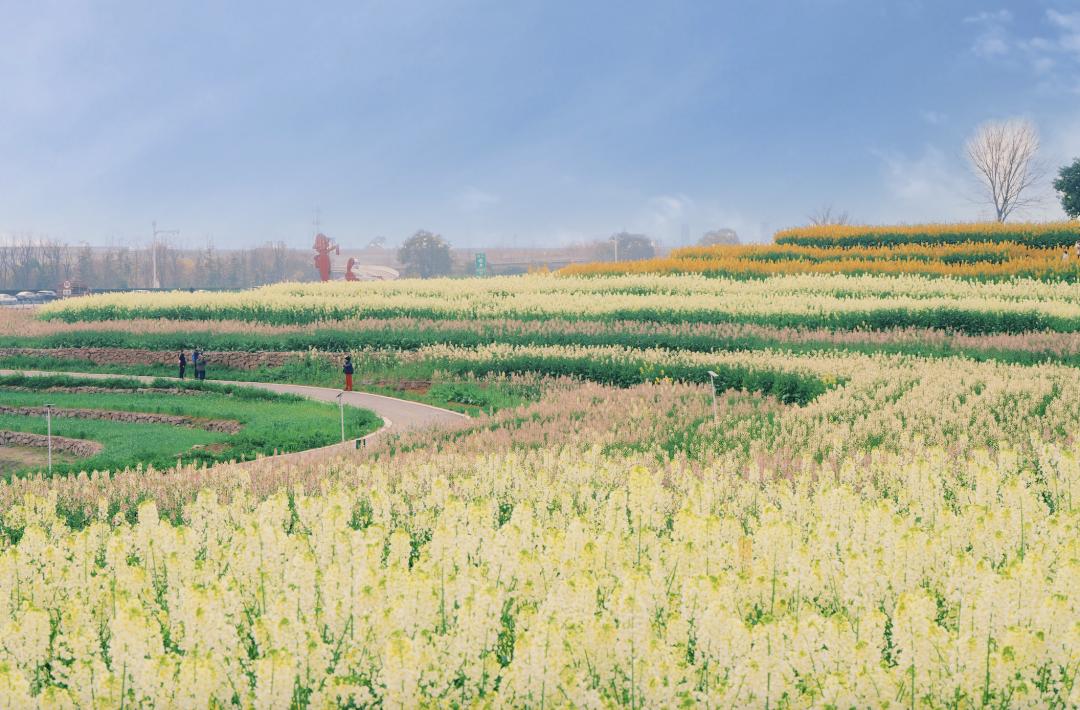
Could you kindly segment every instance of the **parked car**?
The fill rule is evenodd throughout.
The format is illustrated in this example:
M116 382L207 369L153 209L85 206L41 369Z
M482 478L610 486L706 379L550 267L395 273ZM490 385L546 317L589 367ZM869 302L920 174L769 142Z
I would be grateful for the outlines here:
M57 296L56 292L52 290L42 290L37 292L39 299L45 301L51 300L55 300Z
M30 303L39 301L40 299L37 293L33 291L20 291L15 295L19 302Z
M0 294L0 306L5 305L13 305L19 302L17 298L9 294Z

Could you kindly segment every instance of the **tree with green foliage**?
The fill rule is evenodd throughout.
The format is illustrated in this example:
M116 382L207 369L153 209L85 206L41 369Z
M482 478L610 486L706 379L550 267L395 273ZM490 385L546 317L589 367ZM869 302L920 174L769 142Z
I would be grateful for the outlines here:
M700 246L735 245L740 244L740 240L735 230L728 228L723 228L707 232L699 239L698 244Z
M1076 158L1070 165L1064 166L1060 169L1058 178L1053 182L1053 187L1059 193L1063 209L1069 217L1075 219L1080 218L1080 158Z
M655 257L655 246L648 236L641 234L634 234L626 232L621 232L612 236L609 240L612 244L613 248L614 261L630 261L647 259Z
M451 270L450 244L441 236L425 230L419 230L401 246L398 252L398 259L405 266L407 271L422 278L428 278L447 275Z

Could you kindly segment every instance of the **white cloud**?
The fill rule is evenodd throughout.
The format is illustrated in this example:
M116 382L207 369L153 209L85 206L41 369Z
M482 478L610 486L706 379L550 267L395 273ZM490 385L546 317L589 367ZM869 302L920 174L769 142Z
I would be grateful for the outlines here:
M649 200L649 209L652 214L652 219L659 223L665 223L675 220L684 219L689 211L693 208L694 203L692 199L684 195L660 195Z
M964 18L963 22L980 28L979 33L974 40L971 49L974 54L985 59L993 59L1009 54L1010 46L1006 26L1013 20L1012 15L1007 9L989 12L982 12Z
M1043 17L1046 33L1025 37L1017 36L1012 29L1012 15L1008 11L984 12L965 18L963 22L979 28L971 47L973 54L989 61L1009 60L1026 63L1038 78L1040 86L1048 91L1057 92L1068 91L1080 93L1080 82L1077 78L1080 68L1080 12L1066 13L1049 8Z
M976 39L972 47L972 51L977 55L984 58L992 58L1002 56L1009 52L1009 45L1003 36L1001 36L995 32L990 33L985 33Z
M695 207L694 199L682 194L664 194L649 198L639 214L635 216L630 225L633 231L640 231L669 244L678 243L682 240L682 225L688 224Z
M1072 13L1063 13L1050 9L1047 13L1047 18L1050 23L1061 31L1061 35L1057 38L1057 45L1063 51L1080 55L1080 12Z
M714 201L696 199L687 195L679 193L657 195L648 199L640 211L625 227L631 231L641 232L661 241L665 246L677 246L686 243L696 243L703 233L720 228L734 229L744 243L766 239L771 235L761 222L737 210L733 210Z
M1012 13L1006 9L1001 9L994 11L984 11L965 17L962 22L969 24L1001 24L1011 22L1013 18Z
M940 150L932 146L926 146L920 154L914 156L892 151L873 151L882 162L886 202L880 208L879 220L884 221L954 221L974 218L978 209L972 202L971 184L960 162L950 158Z
M1080 157L1080 117L1078 117L1070 124L1063 126L1058 139L1060 143L1060 154L1064 160L1068 160L1073 158Z
M1053 24L1071 32L1080 32L1080 12L1070 13L1063 13L1050 8L1047 12L1047 18Z
M920 118L926 123L932 125L939 125L947 121L947 115L941 112L930 110L924 110L920 112Z
M472 186L466 188L458 194L455 201L460 210L467 213L472 213L479 212L496 205L500 202L499 196Z
M1053 59L1049 57L1037 57L1032 64L1033 68L1037 74L1044 75L1050 74L1057 67L1057 62Z

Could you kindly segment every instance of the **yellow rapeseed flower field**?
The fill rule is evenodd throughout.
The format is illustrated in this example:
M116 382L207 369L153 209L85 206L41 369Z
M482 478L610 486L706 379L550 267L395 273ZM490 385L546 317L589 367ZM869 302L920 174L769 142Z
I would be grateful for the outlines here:
M773 235L776 244L793 244L831 246L860 246L898 244L938 244L1010 242L1043 248L1072 246L1080 237L1080 221L1063 221L1059 222L1011 223L990 222L895 225L815 225L782 230Z
M586 276L632 274L699 274L730 277L759 277L771 275L826 273L843 274L913 274L937 277L946 276L982 280L1022 278L1075 282L1080 279L1080 222L1030 223L979 223L868 226L864 225L819 225L777 231L772 245L687 247L672 250L667 256L639 261L574 264L559 270L563 276Z

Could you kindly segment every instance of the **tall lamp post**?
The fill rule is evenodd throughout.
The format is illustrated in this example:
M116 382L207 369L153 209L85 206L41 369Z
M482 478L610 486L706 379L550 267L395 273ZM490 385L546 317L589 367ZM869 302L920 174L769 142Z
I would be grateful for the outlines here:
M337 395L337 399L339 403L339 411L341 427L341 440L343 444L345 441L344 414L343 416L343 402L344 390Z
M614 235L609 239L613 242L614 248L614 261L617 262L619 261L618 254L618 235Z
M709 370L708 373L710 380L712 395L712 406L714 418L714 424L718 424L718 410L716 388L716 379L719 375L713 371Z
M46 410L47 428L47 444L48 450L47 459L48 471L51 478L52 472L52 449L51 426L51 412L54 405L50 403L46 403L45 406Z

